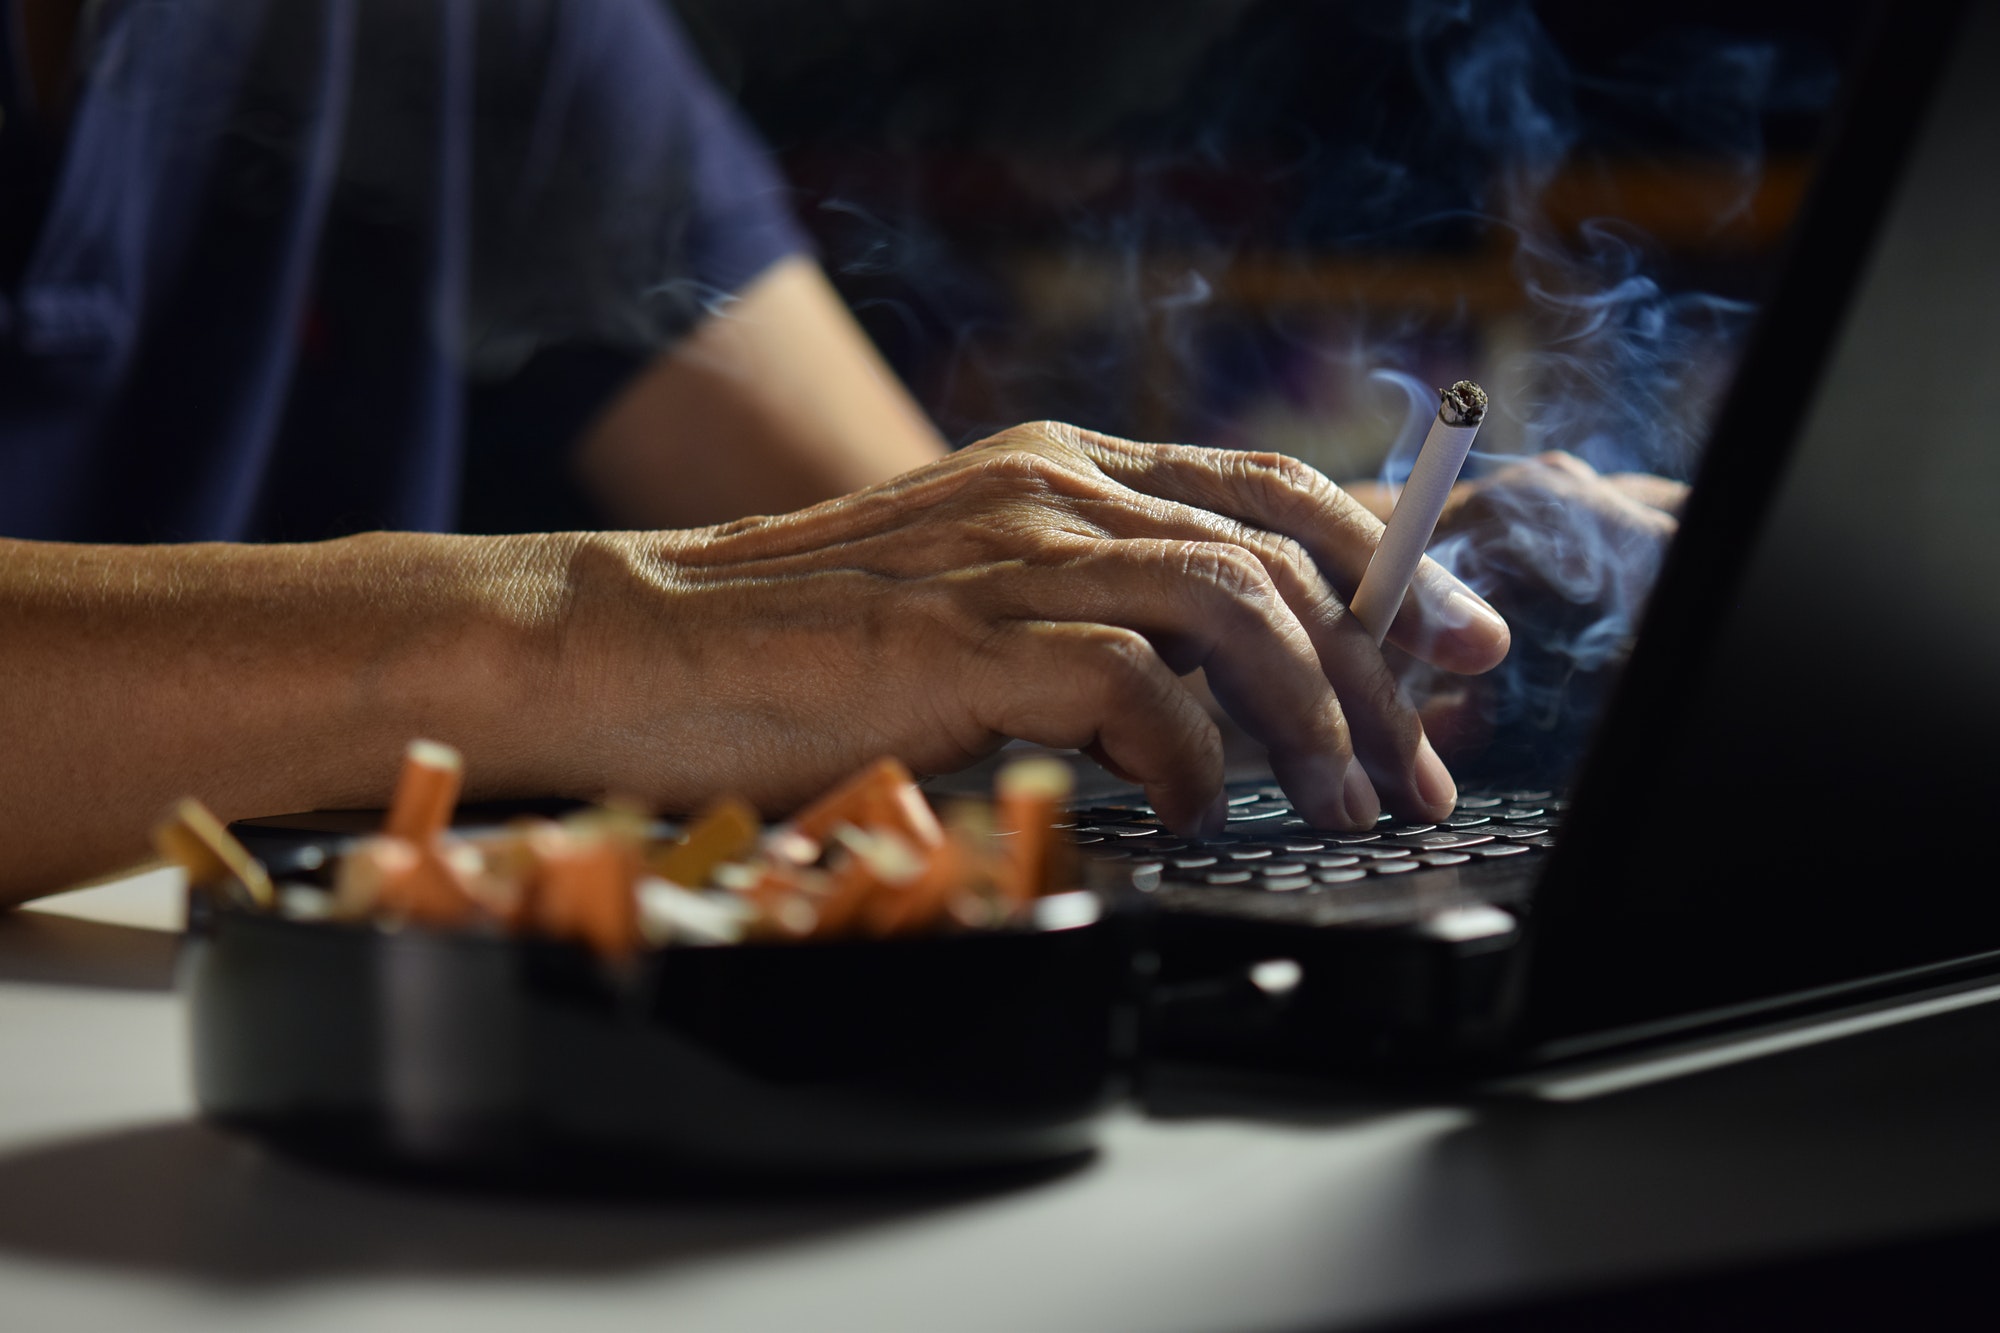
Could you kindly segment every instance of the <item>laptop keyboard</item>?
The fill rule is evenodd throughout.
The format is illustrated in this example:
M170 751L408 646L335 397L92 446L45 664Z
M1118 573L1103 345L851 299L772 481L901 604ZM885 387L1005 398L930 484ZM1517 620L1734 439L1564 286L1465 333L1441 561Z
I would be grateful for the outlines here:
M1566 804L1549 791L1505 790L1462 794L1452 815L1434 823L1403 822L1384 813L1374 830L1358 834L1314 829L1295 813L1281 788L1264 780L1230 784L1225 831L1215 840L1195 841L1172 836L1143 802L1089 804L1072 812L1071 834L1086 857L1125 866L1137 888L1148 890L1168 886L1320 896L1348 886L1368 889L1423 870L1540 856L1550 847Z

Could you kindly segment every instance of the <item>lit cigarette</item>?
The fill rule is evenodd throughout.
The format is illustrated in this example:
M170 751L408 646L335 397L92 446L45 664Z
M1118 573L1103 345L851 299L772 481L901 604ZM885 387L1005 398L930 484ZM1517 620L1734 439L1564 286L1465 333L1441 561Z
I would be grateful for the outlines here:
M1382 643L1403 602L1488 408L1487 394L1475 384L1461 380L1442 392L1440 410L1427 436L1374 555L1350 603L1350 609L1378 645Z

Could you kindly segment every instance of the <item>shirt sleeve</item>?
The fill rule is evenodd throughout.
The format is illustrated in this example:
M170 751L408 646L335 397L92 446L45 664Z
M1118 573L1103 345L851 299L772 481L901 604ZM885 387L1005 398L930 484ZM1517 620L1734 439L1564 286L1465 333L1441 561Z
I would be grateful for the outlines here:
M780 259L811 249L792 212L791 194L754 132L714 84L662 0L518 0L510 6L484 6L476 50L475 138L466 350L473 371L505 371L545 345L582 342L646 352L678 339Z

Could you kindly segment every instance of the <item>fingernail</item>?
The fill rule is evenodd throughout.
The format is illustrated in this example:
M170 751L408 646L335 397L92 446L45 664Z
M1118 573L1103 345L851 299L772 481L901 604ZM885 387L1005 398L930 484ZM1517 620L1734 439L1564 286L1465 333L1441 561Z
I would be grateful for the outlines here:
M1382 812L1378 794L1359 761L1349 762L1342 783L1342 801L1348 826L1353 830L1360 831L1373 828Z
M1508 633L1508 627L1504 619L1484 600L1461 585L1453 590L1448 602L1447 615L1455 627L1478 625L1492 633Z
M1443 762L1436 753L1427 737L1421 737L1419 743L1412 772L1412 782L1417 794L1427 807L1440 814L1456 805L1457 792L1455 784Z

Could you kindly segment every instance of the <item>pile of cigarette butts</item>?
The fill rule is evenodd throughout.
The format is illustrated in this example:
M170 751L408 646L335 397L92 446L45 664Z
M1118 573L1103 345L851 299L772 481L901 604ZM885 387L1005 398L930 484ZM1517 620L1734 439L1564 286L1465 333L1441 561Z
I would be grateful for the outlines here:
M652 819L639 808L611 803L558 820L525 819L488 833L461 837L449 829L464 774L459 753L434 741L409 746L383 832L353 844L333 867L332 890L275 887L265 870L197 800L183 800L154 832L158 852L187 870L190 883L290 917L506 934L582 942L604 958L627 958L646 946L891 937L995 927L1016 919L1036 897L1068 887L1076 870L1067 836L1058 826L1074 785L1069 766L1049 756L1018 759L999 770L993 801L952 804L941 821L902 763L888 757L870 765L785 822L768 828L747 801L725 797L690 822L679 839L654 838Z

